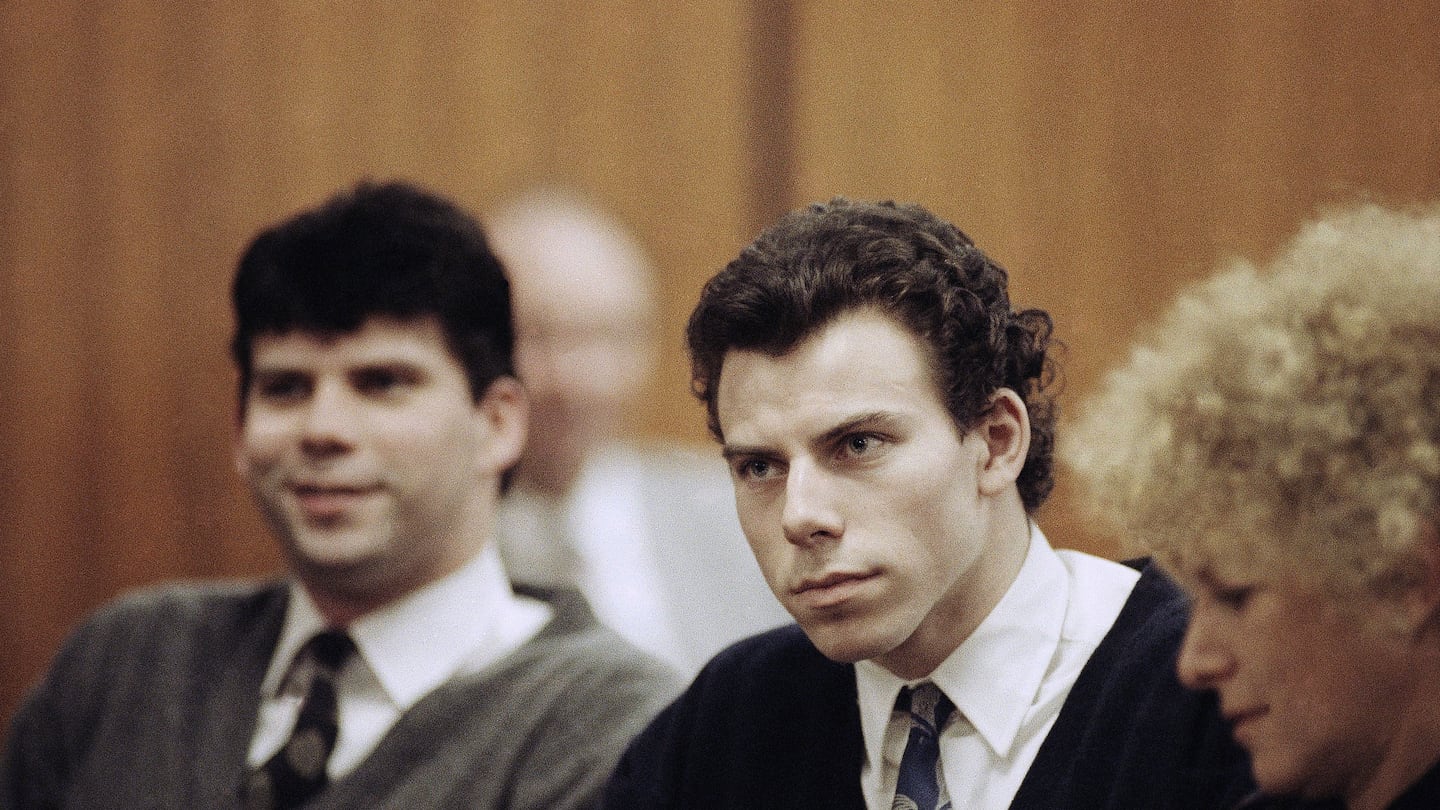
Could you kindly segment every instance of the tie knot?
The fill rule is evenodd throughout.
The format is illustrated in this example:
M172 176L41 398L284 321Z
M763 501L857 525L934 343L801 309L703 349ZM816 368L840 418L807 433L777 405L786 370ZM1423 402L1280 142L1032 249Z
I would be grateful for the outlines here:
M942 729L956 707L933 682L927 681L914 687L906 687L902 689L896 704L898 710L908 712L914 718L921 721L932 728L937 732Z
M329 629L316 635L309 640L306 645L310 654L319 665L331 672L336 672L356 649L354 641L345 630Z

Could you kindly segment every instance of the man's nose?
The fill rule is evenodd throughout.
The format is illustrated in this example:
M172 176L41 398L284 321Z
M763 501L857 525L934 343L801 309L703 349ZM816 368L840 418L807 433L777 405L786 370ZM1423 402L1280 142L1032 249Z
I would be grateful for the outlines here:
M314 393L303 414L302 425L302 442L307 452L318 454L332 453L349 447L354 441L358 414L355 399L345 386L331 382L322 382L317 385Z
M786 539L795 545L810 545L827 540L838 539L844 532L844 521L836 499L835 480L820 467L802 460L792 460L786 475L782 526Z

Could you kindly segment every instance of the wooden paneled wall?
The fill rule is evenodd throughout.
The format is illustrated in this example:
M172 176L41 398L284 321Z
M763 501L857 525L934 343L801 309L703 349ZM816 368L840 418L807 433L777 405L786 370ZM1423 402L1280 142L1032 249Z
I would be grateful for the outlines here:
M1017 303L1051 309L1067 344L1068 398L1083 394L1153 310L1228 253L1265 256L1319 205L1366 196L1400 203L1440 195L1440 1L1416 2L981 2L934 0L865 5L812 0L429 2L162 3L157 0L22 0L0 3L0 723L79 617L124 589L170 577L250 575L274 569L279 561L231 469L233 378L226 354L229 278L237 253L255 230L364 176L412 178L480 210L532 182L567 182L600 197L632 224L663 266L665 358L640 422L651 436L703 439L701 414L687 392L680 333L700 284L781 210L836 194L921 201L955 221L1012 271ZM1112 555L1117 542L1083 530L1064 484L1042 517L1055 542Z

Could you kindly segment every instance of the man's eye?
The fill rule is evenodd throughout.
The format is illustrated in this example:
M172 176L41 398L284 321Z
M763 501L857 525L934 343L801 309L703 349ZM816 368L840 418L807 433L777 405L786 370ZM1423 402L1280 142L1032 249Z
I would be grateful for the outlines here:
M259 398L267 401L278 402L292 402L303 398L309 394L310 388L308 380L300 375L279 375L263 377L255 383L255 392Z
M357 374L354 382L356 389L362 393L372 395L385 395L390 394L414 382L414 376L401 373L391 369L370 369Z
M736 465L736 473L741 479L750 480L762 480L773 473L773 465L769 462L762 459L748 459L740 462Z
M845 437L842 442L841 449L843 455L851 457L862 456L874 451L882 442L879 438L871 434L854 434Z

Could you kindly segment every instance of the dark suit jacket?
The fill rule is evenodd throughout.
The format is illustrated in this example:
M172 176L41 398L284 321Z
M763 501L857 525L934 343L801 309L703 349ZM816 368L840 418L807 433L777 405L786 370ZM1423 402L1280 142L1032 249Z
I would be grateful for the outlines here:
M659 808L761 810L765 808L865 810L858 779L864 757L853 666L827 660L793 624L737 643L711 661L686 692L633 741L608 785L605 807L620 810ZM1116 622L1084 668L1016 796L1011 808L1113 810L1229 807L1251 789L1247 759L1229 739L1212 697L1185 691L1174 676L1174 660L1186 621L1185 600L1173 584L1154 568L1147 566Z

